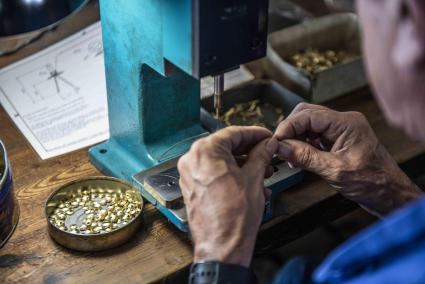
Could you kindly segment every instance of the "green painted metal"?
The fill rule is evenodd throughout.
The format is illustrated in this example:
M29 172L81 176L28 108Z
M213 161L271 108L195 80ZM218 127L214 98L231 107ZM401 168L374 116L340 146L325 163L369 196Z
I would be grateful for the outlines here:
M131 181L134 174L150 168L185 152L194 140L205 132L200 123L200 82L190 76L192 63L191 58L191 0L101 0L100 4L107 84L110 136L108 141L91 148L89 152L92 163L104 173ZM185 20L177 21L182 16Z

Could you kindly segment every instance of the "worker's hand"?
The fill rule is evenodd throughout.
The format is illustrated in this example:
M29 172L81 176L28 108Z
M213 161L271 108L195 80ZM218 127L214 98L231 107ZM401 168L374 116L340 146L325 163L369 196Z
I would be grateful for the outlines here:
M272 159L278 148L278 143L275 139L271 139L272 133L266 129L259 127L228 127L194 143L190 151L179 160L178 165L180 176L180 185L183 195L188 215L189 225L195 248L194 255L194 261L201 261L214 260L228 263L249 266L251 259L258 229L263 215L267 193L263 184L265 175ZM234 156L238 156L248 154L244 164L239 166Z
M325 179L346 197L358 203L376 215L382 216L416 198L422 194L419 188L404 174L390 155L380 143L366 119L360 112L337 112L321 106L306 104L299 104L289 116L278 127L274 135L280 142L278 154L281 159L287 160L290 165L312 171Z

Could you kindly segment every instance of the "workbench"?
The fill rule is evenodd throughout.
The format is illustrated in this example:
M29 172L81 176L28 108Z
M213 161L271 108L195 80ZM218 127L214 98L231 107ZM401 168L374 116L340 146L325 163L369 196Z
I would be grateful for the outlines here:
M89 162L86 148L61 156L42 161L37 155L1 107L0 108L0 139L4 141L11 161L14 175L15 191L20 207L21 213L18 227L10 240L0 251L0 283L14 282L31 283L137 283L156 282L189 266L192 260L192 248L189 237L175 228L151 205L145 205L143 226L136 236L123 246L107 251L95 253L84 253L68 250L56 244L48 235L44 213L44 204L49 194L63 184L81 178L100 174ZM279 216L263 226L257 241L256 254L266 253L275 248L302 236L322 224L330 222L356 208L355 204L339 196L328 184L309 173L304 182L281 195L276 211ZM338 110L355 110L364 113L382 142L399 163L406 162L424 154L425 147L409 139L401 132L388 126L368 90L364 90L333 101L329 105ZM53 31L45 34L42 38L14 54L0 58L0 68L50 45L92 23L99 19L96 1L92 2L77 15L66 21Z

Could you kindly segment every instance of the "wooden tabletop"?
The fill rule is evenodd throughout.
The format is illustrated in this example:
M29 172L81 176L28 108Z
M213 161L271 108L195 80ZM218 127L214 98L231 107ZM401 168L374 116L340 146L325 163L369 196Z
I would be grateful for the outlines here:
M0 283L10 282L35 283L144 283L157 281L188 266L192 260L191 245L187 236L176 229L151 205L145 206L143 227L131 241L118 248L98 253L82 253L68 250L56 244L48 235L43 210L46 199L51 192L66 183L79 178L100 174L88 161L87 148L43 161L37 155L0 106L0 139L4 141L8 151L14 174L15 192L19 202L21 213L18 227L10 240L0 251ZM310 231L320 224L337 218L354 208L354 204L345 200L337 194L325 183L316 177L309 175L303 183L281 195L277 211L280 216L263 227L257 242L257 253L263 253L298 237ZM385 122L375 102L367 90L353 95L336 100L330 105L340 110L355 110L363 112L368 118L378 136L397 161L404 162L424 153L425 148L407 138L400 132L389 127ZM51 44L98 20L97 3L92 3L77 15L29 46L12 55L0 58L0 68Z

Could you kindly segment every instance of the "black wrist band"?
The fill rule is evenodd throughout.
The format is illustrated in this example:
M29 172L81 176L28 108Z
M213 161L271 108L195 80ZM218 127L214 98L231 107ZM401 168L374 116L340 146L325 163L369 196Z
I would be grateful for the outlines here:
M241 283L252 284L256 284L257 280L255 275L253 271L249 268L238 265L231 264L227 264L215 261L209 261L205 262L192 263L189 278L189 284L219 284L223 283L230 284L237 284Z

